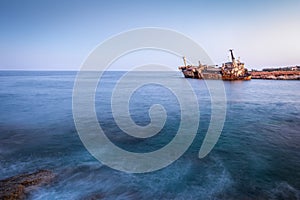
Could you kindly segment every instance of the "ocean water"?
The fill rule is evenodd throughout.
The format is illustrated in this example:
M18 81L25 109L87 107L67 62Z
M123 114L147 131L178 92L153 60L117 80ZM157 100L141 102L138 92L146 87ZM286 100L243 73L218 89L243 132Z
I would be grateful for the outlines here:
M0 179L23 173L31 172L41 169L51 169L57 176L52 184L41 188L31 194L30 199L300 199L300 81L253 80L244 82L224 82L227 101L226 119L222 133L214 149L203 159L198 159L198 153L209 124L211 115L211 106L209 93L203 80L188 79L197 95L200 108L200 121L197 134L192 144L180 158L170 165L160 170L148 173L132 174L114 170L102 164L87 151L77 133L74 123L72 111L72 94L76 72L0 71ZM95 107L99 123L109 138L118 146L129 151L146 152L157 150L168 144L176 134L180 119L180 107L175 95L169 90L159 85L150 84L138 89L133 95L129 103L130 115L137 125L146 126L150 121L148 110L152 104L161 104L167 112L167 119L165 125L158 135L145 139L134 138L123 133L114 120L111 110L110 101L113 89L124 72L106 72L102 78L97 89ZM133 82L146 76L154 77L154 80L167 78L176 85L181 86L182 81L186 81L179 72L171 73L139 72Z

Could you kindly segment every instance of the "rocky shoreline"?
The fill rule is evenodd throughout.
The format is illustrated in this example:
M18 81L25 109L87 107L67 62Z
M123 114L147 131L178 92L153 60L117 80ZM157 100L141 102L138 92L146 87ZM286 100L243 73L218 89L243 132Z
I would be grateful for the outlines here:
M0 199L3 200L22 200L26 199L31 192L35 190L44 185L51 183L55 176L53 172L48 170L40 170L38 171L33 173L17 175L3 180L0 180Z
M253 79L261 79L278 80L300 80L300 71L253 71L251 72L252 78Z

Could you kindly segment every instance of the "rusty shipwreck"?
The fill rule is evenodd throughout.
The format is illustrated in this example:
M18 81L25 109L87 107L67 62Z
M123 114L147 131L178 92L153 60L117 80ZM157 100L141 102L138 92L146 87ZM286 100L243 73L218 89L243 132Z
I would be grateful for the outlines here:
M231 48L230 50L231 58L231 62L227 62L222 64L222 67L218 67L217 65L202 65L199 60L199 65L197 66L191 65L187 65L185 57L183 57L184 65L179 67L179 70L181 70L185 78L207 79L224 80L231 80L229 81L238 80L251 80L251 75L240 60L236 60L233 54L233 50Z

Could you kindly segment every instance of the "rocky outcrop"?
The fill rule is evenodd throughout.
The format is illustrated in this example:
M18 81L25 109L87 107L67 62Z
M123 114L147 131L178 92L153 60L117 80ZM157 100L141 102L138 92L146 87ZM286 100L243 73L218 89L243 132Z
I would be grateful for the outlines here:
M300 71L269 71L271 72L265 71L253 71L252 73L251 71L252 79L263 79L280 80L300 80Z
M11 177L0 181L0 199L3 200L19 200L26 199L26 198L30 192L34 190L43 185L48 184L53 180L54 176L53 172L52 172L48 170L40 170L38 171L33 173L27 174L23 174Z

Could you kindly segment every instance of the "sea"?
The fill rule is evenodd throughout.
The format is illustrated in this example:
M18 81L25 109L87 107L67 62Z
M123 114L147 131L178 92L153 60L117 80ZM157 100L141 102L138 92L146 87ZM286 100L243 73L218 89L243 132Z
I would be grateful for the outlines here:
M167 166L146 173L130 173L110 167L93 156L85 146L75 126L73 108L73 94L77 71L0 71L0 180L20 174L34 172L40 169L48 169L55 173L54 181L31 192L29 199L151 199L296 199L300 199L300 81L286 80L261 80L222 82L226 96L226 115L220 136L214 147L205 157L200 159L198 155L211 121L212 107L210 92L205 80L185 79L180 72L140 72L130 80L134 83L147 77L153 77L153 82L135 89L128 103L129 116L137 126L146 126L152 121L148 111L152 105L162 105L166 114L166 120L163 127L157 135L146 138L138 138L127 134L118 126L111 108L113 91L119 79L128 72L108 71L102 74L95 90L95 110L98 122L105 134L116 146L129 152L142 153L159 150L172 141L176 136L182 117L181 103L171 89L155 82L162 79L169 81L183 91L187 90L182 83L188 82L195 94L198 105L194 107L200 114L192 117L197 117L198 126L194 140L183 154ZM189 103L189 97L185 97L185 103ZM99 151L104 147L99 145ZM162 155L161 160L167 159ZM85 126L90 127L89 122Z

